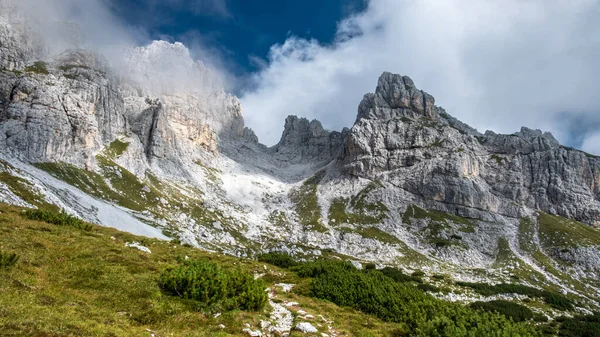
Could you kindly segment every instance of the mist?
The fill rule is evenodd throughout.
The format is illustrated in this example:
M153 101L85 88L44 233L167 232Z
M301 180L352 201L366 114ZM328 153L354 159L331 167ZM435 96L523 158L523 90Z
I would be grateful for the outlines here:
M25 24L34 41L41 39L43 44L44 58L49 60L70 49L84 49L102 55L108 62L117 75L135 86L147 95L153 95L187 93L198 95L224 90L227 86L226 82L227 72L212 65L220 64L216 58L208 65L196 59L190 50L183 43L160 40L153 41L142 28L130 26L118 18L111 11L109 0L0 0L3 5L13 6L19 10L10 12L22 14L12 16L8 19L15 23ZM207 55L200 43L196 42L194 47L197 53Z

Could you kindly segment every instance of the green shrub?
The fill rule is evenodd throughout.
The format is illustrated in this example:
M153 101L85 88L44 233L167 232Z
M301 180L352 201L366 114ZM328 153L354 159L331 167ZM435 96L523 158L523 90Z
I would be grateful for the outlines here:
M405 274L400 270L395 268L390 267L386 267L380 270L381 273L397 282L403 283L408 282L413 282L422 283L422 279L421 278L417 276L417 277Z
M522 305L512 302L501 300L493 300L495 301L483 302L475 302L470 304L469 306L474 309L486 311L491 312L496 312L505 316L512 319L516 322L520 322L528 320L534 318L534 313L528 308Z
M311 278L316 277L325 273L329 270L336 270L342 272L347 271L358 270L352 264L348 262L344 262L328 260L317 260L312 262L301 264L294 268L300 277Z
M365 270L376 270L376 264L374 263L367 263L365 266Z
M414 286L397 282L377 270L358 270L348 263L332 261L315 261L297 267L300 276L313 278L310 284L310 296L330 301L338 305L350 307L368 314L371 314L385 321L399 323L401 327L393 332L392 336L414 336L418 337L433 336L437 337L480 336L538 336L533 327L526 323L515 323L501 314L472 309L459 304L436 299Z
M576 316L572 318L564 317L561 321L558 336L579 337L600 337L600 313L597 312L592 315L582 316Z
M424 292L432 292L437 293L435 292L440 292L440 289L437 287L433 285L425 283L422 283L417 285L417 289L418 289Z
M457 282L456 284L460 286L472 288L476 292L482 295L487 296L502 294L512 293L535 297L543 298L546 303L556 309L563 310L573 310L573 304L571 300L560 294L523 285L515 284L506 284L506 283L495 285L491 285L484 283Z
M9 269L13 267L18 262L19 258L18 254L12 253L8 253L0 251L0 270L3 269Z
M239 270L231 271L225 270L213 263L203 260L187 261L176 267L169 268L161 273L158 284L161 289L168 294L200 302L203 307L210 310L219 308L226 310L231 310L237 308L244 310L262 310L267 302L267 295L264 291L265 287L262 280L255 280L253 276Z
M421 277L425 276L425 273L424 272L420 270L418 270L414 271L411 275L411 276L416 277Z
M87 231L91 231L94 227L90 224L85 222L81 219L68 213L63 210L59 212L54 211L45 209L29 209L22 212L23 216L31 220L43 221L52 224L62 226L69 226Z
M289 268L297 265L298 264L293 257L286 253L280 252L269 252L258 256L258 261L274 265L283 268Z

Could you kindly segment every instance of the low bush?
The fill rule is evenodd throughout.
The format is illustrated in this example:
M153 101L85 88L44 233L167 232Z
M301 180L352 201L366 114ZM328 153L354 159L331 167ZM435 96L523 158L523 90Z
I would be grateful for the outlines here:
M573 310L573 304L571 300L560 294L523 285L515 284L509 284L505 283L496 285L492 285L484 283L457 282L456 284L460 286L471 288L476 292L484 296L488 296L511 293L524 295L532 297L536 297L543 298L546 303L556 309L563 310Z
M225 310L231 310L236 308L253 311L262 310L267 302L267 297L263 280L255 280L253 276L238 269L233 271L226 270L213 263L202 260L186 261L178 266L166 269L161 273L158 283L159 287L168 294L200 302L203 307L208 310L218 309Z
M278 252L271 252L258 256L258 261L274 265L283 268L289 268L297 265L298 264L294 258L290 255L286 253Z
M394 332L394 336L433 336L437 337L472 336L538 336L533 327L527 323L515 323L504 316L496 313L477 310L458 304L436 299L411 284L400 283L376 270L358 270L348 263L332 261L317 261L301 265L297 269L300 276L311 277L310 292L311 296L330 301L338 305L350 307L375 316L385 321L398 323L402 326Z
M580 316L576 316L572 318L565 317L565 318L561 320L558 336L579 337L600 337L600 313L597 312L592 315Z
M522 305L512 302L501 300L493 300L495 301L483 302L475 302L470 304L469 306L474 309L486 311L491 312L496 312L510 318L515 322L520 322L528 320L534 318L534 313L528 308Z
M18 262L19 258L18 254L12 253L8 253L0 251L0 270L3 269L9 269L13 267Z
M400 270L395 268L390 267L386 267L380 270L381 273L397 282L403 283L408 282L413 282L422 283L422 279L418 276L413 276L405 274Z
M62 226L69 226L87 231L91 231L93 227L91 224L85 222L81 219L68 213L63 210L56 212L51 210L43 209L29 209L22 212L23 216L31 220L43 221L52 224Z

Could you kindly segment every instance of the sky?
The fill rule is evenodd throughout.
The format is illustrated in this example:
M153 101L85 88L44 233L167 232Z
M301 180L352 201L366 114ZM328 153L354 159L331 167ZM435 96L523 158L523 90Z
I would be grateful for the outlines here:
M563 143L600 155L600 103L599 97L600 61L600 0L287 0L85 0L25 0L46 18L51 14L78 22L83 26L88 43L109 54L115 51L114 44L132 45L160 52L153 40L183 43L169 49L169 54L157 58L165 68L163 75L169 73L173 64L201 60L211 71L211 76L218 76L227 90L240 98L246 123L267 146L275 144L281 135L285 117L292 114L321 121L326 128L334 130L352 126L356 118L357 106L365 93L374 91L380 73L387 71L411 77L419 88L429 92L447 112L481 131L512 133L524 126L550 131Z

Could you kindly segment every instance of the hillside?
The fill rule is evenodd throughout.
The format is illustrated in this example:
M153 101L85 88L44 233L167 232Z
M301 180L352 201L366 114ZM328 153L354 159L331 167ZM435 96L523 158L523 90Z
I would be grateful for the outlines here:
M0 204L0 250L4 254L17 251L19 259L14 266L1 268L0 289L0 334L5 336L244 336L260 330L267 335L271 325L282 329L281 334L301 322L308 322L322 333L332 336L388 336L421 335L406 325L402 319L397 323L387 323L374 317L346 307L338 307L331 302L312 298L320 297L314 287L323 280L315 273L314 279L306 278L306 266L293 271L253 260L240 259L215 253L208 253L177 243L141 237L107 228L95 226L78 228L67 225L60 226L28 219L19 208ZM223 312L217 307L205 307L201 302L183 299L168 294L159 287L158 281L162 272L170 267L194 260L209 260L225 270L240 269L263 280L270 291L270 305L259 311L242 311L238 309ZM415 293L407 305L421 297L436 301L420 289L433 290L434 286L425 287L429 279L413 274L401 289ZM539 331L552 331L566 324L530 322L519 328L534 335L533 326ZM441 292L454 291L460 287L441 276L430 279L445 289ZM352 266L343 275L375 275L375 271L360 271ZM503 327L497 336L509 334L511 323L500 323L499 316L494 320ZM293 329L290 336L311 335ZM542 301L536 305L539 309L550 306ZM149 250L127 245L136 242ZM452 306L443 301L436 305ZM281 260L270 260L282 266ZM291 292L283 291L291 285ZM479 325L491 324L483 320ZM441 306L436 310L442 316Z

